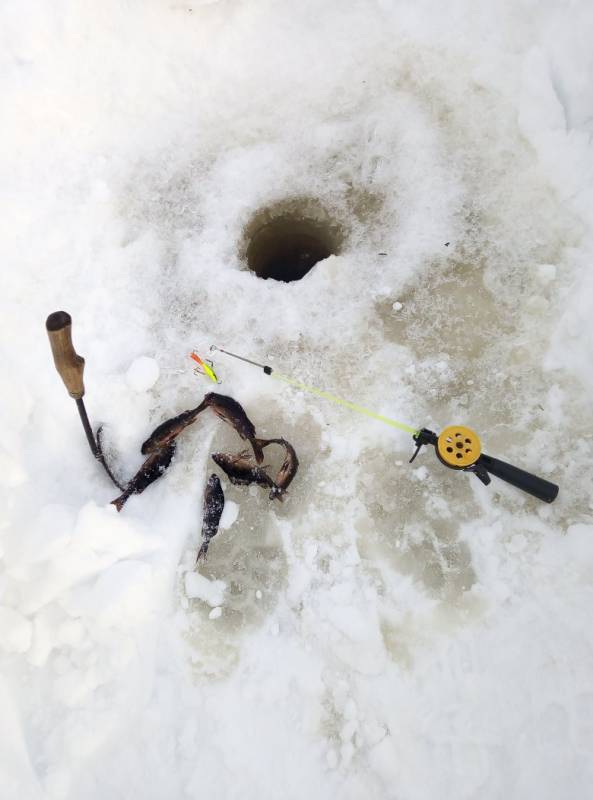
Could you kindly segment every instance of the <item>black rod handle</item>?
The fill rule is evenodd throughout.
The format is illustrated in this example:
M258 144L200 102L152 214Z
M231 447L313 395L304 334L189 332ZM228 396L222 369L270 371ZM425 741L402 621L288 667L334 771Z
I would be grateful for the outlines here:
M521 490L545 502L552 503L556 498L560 489L557 485L505 462L482 453L476 463L484 467L488 472Z

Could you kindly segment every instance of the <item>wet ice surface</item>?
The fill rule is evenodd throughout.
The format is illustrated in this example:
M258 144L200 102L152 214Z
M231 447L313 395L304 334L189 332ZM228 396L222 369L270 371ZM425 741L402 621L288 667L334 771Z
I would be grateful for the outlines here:
M278 798L583 798L589 793L593 739L592 545L591 280L593 181L590 137L591 11L585 2L571 5L571 16L550 4L502 3L488 13L460 0L442 11L439 3L366 4L154 3L141 8L108 3L100 13L53 4L3 11L9 37L1 88L14 113L3 126L5 183L10 193L4 241L2 509L0 580L0 771L3 798ZM301 466L284 504L270 503L264 489L224 485L230 516L211 544L206 564L192 573L199 542L203 491L215 450L237 451L246 445L208 411L184 434L169 472L117 514L109 502L117 494L89 455L75 411L50 363L42 321L59 307L73 314L75 347L86 359L87 407L122 475L132 475L141 463L140 444L157 423L198 403L209 384L193 375L187 353L216 343L413 425L467 424L479 431L486 451L561 483L558 501L548 507L495 480L490 487L442 468L428 449L410 466L411 440L404 434L293 390L237 362L216 358L224 392L240 399L262 437L285 436L297 450ZM320 263L299 283L262 282L244 268L244 231L257 212L279 202L309 208L319 204L344 234L339 254ZM281 454L265 451L275 471Z

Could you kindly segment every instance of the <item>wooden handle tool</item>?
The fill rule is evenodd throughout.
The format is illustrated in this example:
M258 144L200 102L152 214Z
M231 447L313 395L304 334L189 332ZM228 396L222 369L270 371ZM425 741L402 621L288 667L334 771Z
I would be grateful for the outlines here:
M120 490L124 488L113 474L103 455L100 437L100 428L97 440L93 432L87 414L83 398L85 391L83 377L85 362L84 358L78 355L74 349L71 336L72 319L68 312L58 311L49 315L46 321L46 327L56 368L71 397L75 399L79 414L89 446L94 457L101 463L111 480Z
M49 315L46 321L46 327L56 368L71 397L77 400L81 399L85 392L83 377L85 359L77 354L72 344L71 331L72 320L70 315L62 310Z

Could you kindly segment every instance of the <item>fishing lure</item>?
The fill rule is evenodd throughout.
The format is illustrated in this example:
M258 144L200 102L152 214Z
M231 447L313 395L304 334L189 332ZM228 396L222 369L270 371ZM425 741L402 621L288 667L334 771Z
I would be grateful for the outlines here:
M194 360L197 364L193 371L197 375L205 375L213 382L217 384L223 383L214 372L214 366L212 360L203 359L193 350L189 355L190 358Z

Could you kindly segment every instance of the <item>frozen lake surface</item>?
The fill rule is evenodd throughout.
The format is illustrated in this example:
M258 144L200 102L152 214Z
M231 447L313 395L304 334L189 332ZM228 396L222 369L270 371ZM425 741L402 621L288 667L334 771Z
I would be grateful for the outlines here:
M593 377L593 8L588 0L404 1L223 0L188 4L162 0L89 4L27 0L2 7L2 330L0 578L0 778L2 800L101 800L108 798L243 800L473 800L584 800L593 782ZM298 453L301 468L283 504L271 504L264 489L223 484L228 508L199 575L192 572L200 537L203 490L215 451L239 449L231 430L205 414L180 437L175 460L165 476L117 513L110 503L117 493L90 455L74 408L52 365L44 321L57 308L71 312L75 347L86 359L86 405L93 423L103 422L109 455L127 477L141 464L140 445L158 423L198 403L211 384L193 374L187 352L218 344L418 428L463 423L480 433L485 451L561 484L557 502L548 506L495 479L488 488L471 476L444 469L427 447L410 466L411 436L267 378L253 368L222 356L215 358L223 392L240 400L261 436L288 438ZM331 255L292 283L261 279L246 267L254 232L275 217L312 220Z

